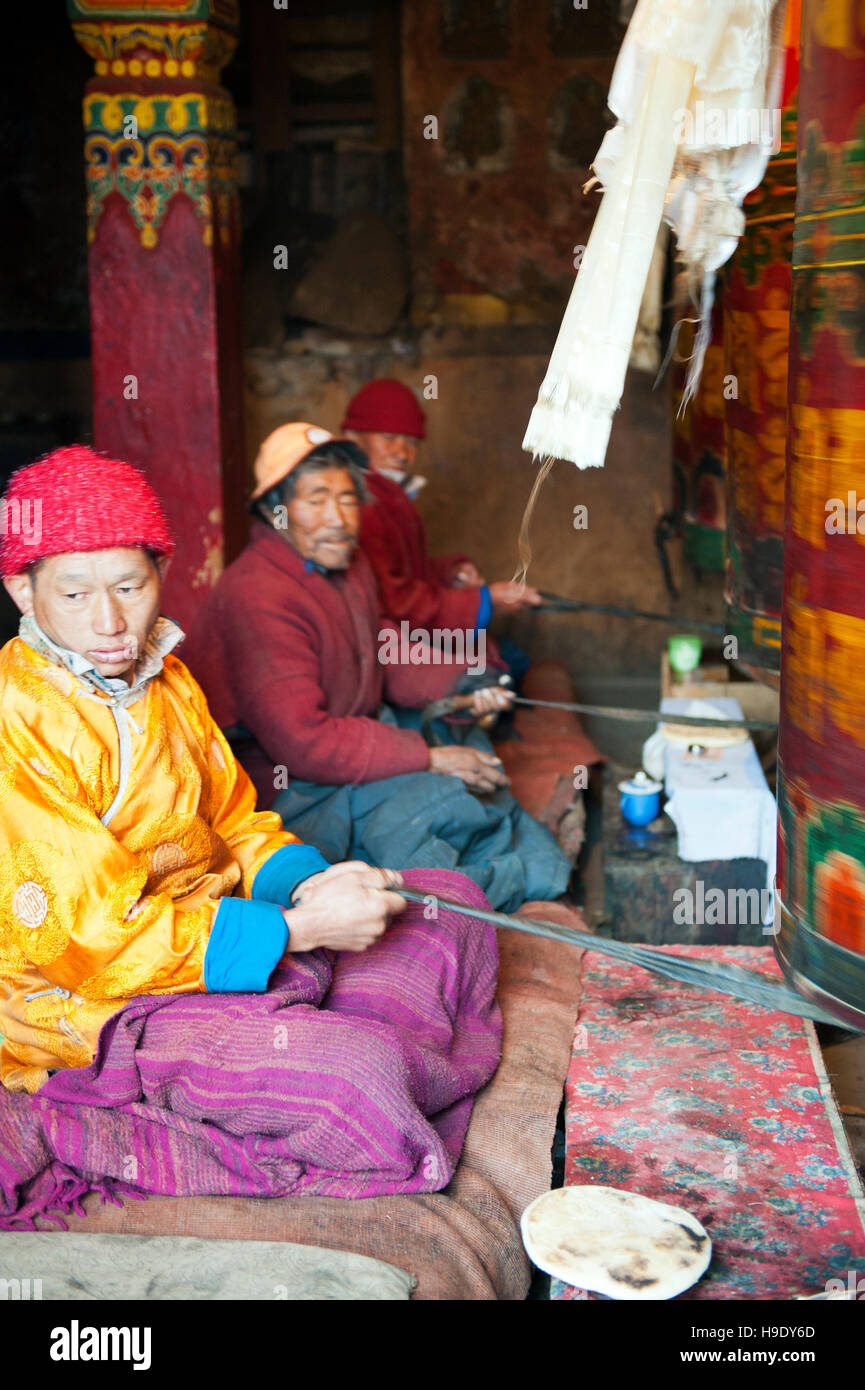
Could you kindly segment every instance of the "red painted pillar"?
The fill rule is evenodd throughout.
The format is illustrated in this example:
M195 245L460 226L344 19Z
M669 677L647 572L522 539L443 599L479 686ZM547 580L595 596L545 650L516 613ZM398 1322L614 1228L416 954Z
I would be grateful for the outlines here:
M114 0L67 0L76 38L95 60L95 76L87 84L84 100L95 447L142 466L162 498L178 543L164 598L164 610L183 625L195 612L197 591L208 588L242 545L246 535L239 297L239 216L236 177L234 106L218 79L236 44L237 0Z

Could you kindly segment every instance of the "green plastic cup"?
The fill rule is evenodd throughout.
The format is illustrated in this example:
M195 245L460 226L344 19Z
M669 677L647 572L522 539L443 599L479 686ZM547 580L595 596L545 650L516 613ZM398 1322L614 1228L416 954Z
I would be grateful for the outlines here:
M677 675L684 676L696 669L699 665L702 653L702 639L698 636L690 634L678 634L668 637L668 656L670 667Z

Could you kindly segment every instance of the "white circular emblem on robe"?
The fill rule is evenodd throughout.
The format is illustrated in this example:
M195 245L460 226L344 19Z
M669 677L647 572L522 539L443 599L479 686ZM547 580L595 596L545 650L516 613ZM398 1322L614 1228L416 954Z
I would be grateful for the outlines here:
M187 856L183 847L175 842L170 841L156 847L151 856L151 867L153 872L159 874L167 873L183 866L186 862Z
M48 901L45 892L37 882L27 881L19 885L14 894L12 902L13 911L18 919L27 927L31 929L36 929L41 926L47 914L48 908Z

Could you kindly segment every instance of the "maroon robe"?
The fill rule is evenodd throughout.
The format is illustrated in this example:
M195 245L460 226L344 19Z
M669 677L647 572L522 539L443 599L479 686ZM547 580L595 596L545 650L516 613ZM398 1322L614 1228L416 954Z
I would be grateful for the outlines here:
M372 566L378 581L383 611L396 621L407 619L414 625L429 631L437 628L473 630L477 623L481 599L480 587L450 587L453 566L469 557L458 555L434 559L428 555L424 524L415 506L400 485L372 468L364 474L372 499L363 507L360 543Z
M380 618L375 580L366 558L359 551L347 571L307 571L304 560L282 535L262 522L254 523L251 542L205 598L180 653L205 692L213 717L224 730L242 724L251 737L235 745L238 757L258 788L260 809L270 806L276 794L275 767L286 767L288 777L325 784L359 784L428 768L429 750L421 734L377 721L382 699L410 708L419 708L453 691L466 665L382 664L379 660L379 634L393 626Z

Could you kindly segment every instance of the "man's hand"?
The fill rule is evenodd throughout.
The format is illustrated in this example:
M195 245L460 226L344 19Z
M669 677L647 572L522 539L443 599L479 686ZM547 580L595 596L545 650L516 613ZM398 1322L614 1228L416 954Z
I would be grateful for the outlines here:
M310 877L300 885L293 899L298 905L284 913L289 932L289 952L300 952L322 947L359 952L365 950L383 935L391 917L404 910L407 902L396 893L381 888L398 888L402 882L401 876L394 870L374 868L360 861L346 861Z
M494 609L500 611L511 612L523 610L529 607L536 607L542 603L542 598L538 590L530 586L525 586L516 581L500 581L491 585L489 590Z
M499 686L482 687L473 693L471 709L474 714L482 716L503 711L511 707L515 697L515 691Z
M458 777L472 790L479 793L487 793L508 785L509 780L499 759L493 755L481 752L471 747L447 746L430 749L429 770L439 772Z
M479 586L486 582L474 563L470 561L464 561L457 564L452 570L452 583L454 587Z

